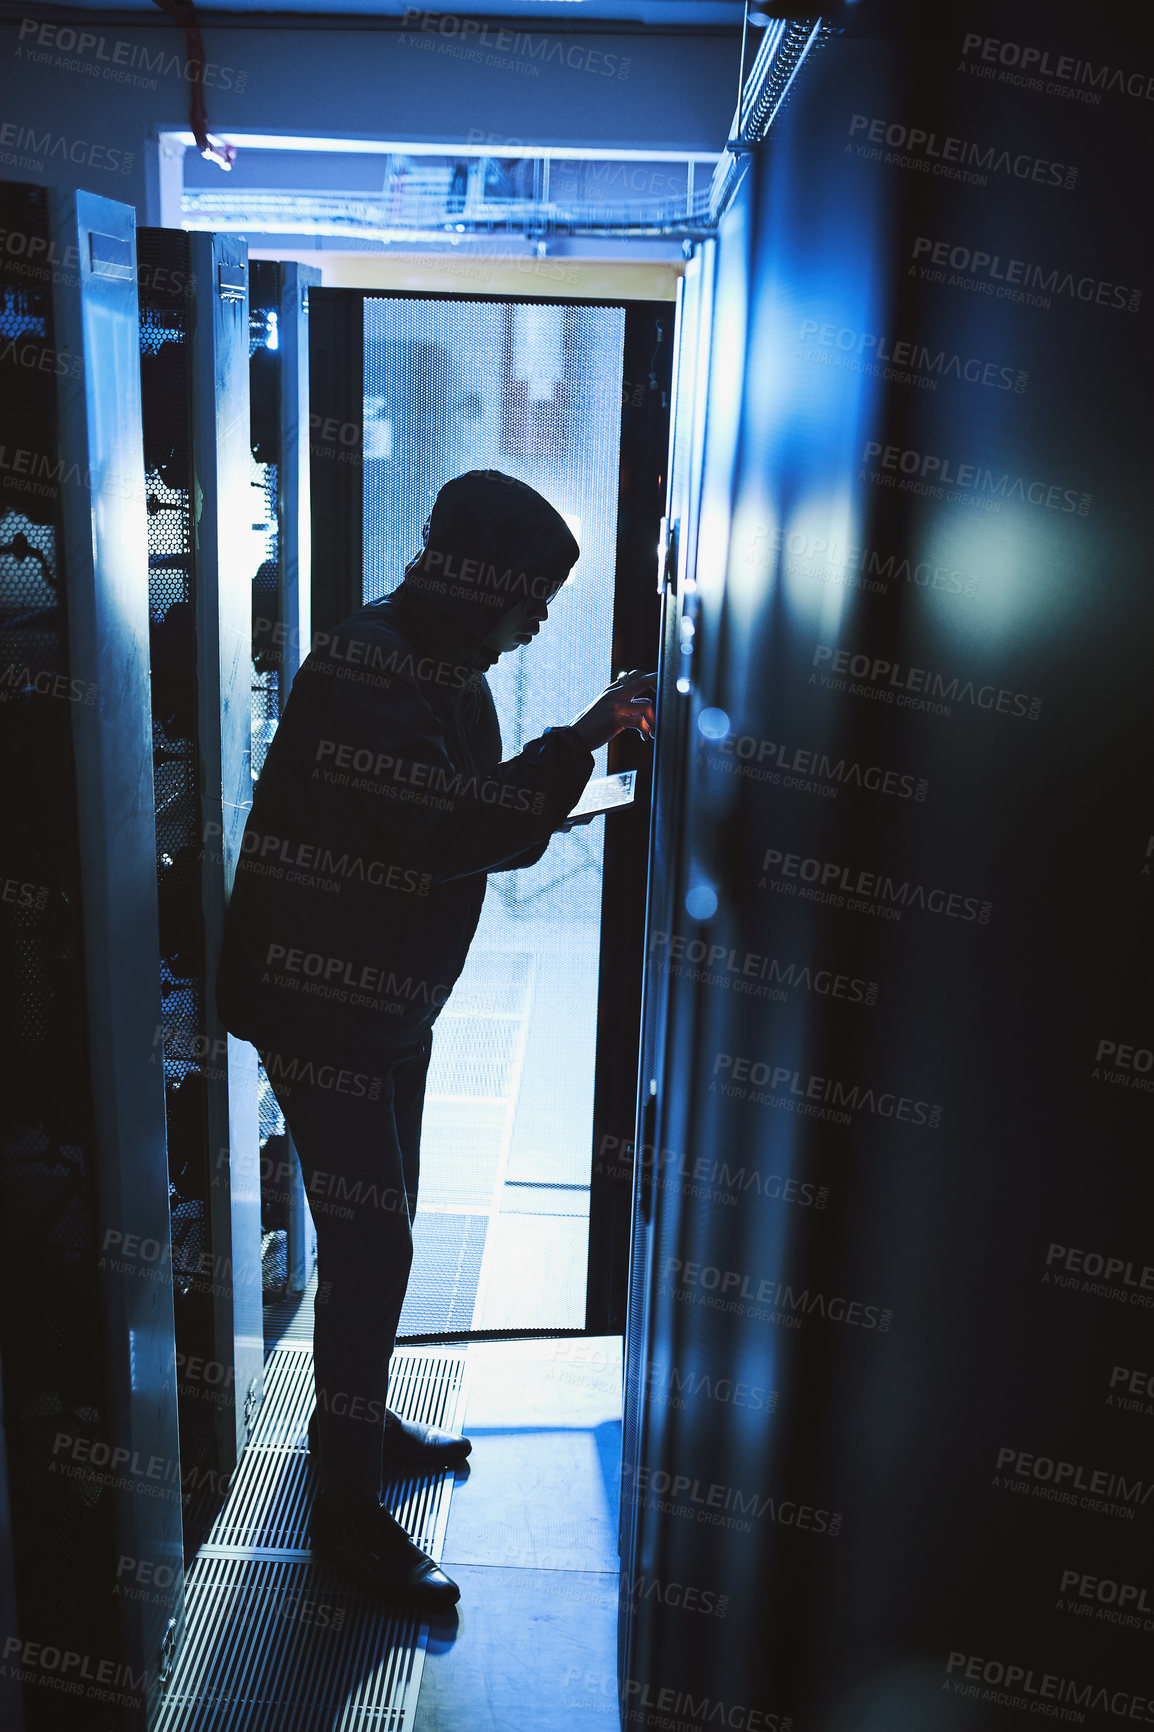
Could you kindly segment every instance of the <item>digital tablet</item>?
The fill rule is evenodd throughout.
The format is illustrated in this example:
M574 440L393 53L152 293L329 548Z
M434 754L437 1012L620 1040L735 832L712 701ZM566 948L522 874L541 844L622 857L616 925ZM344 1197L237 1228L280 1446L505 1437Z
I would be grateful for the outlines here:
M629 770L605 777L593 779L586 786L578 802L567 816L571 819L599 814L633 802L637 770Z

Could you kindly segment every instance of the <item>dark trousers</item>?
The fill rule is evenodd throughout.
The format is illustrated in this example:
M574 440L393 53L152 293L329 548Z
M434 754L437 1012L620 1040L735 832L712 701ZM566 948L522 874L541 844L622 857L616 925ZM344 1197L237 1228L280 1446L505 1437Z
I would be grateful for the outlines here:
M411 1224L417 1207L420 1132L432 1037L430 1029L419 1045L402 1050L393 1061L371 1067L350 1060L344 1067L262 1050L261 1058L298 1153L317 1237L318 1287L314 1321L314 1368L321 1487L341 1501L380 1497L381 1455L389 1366L413 1255Z

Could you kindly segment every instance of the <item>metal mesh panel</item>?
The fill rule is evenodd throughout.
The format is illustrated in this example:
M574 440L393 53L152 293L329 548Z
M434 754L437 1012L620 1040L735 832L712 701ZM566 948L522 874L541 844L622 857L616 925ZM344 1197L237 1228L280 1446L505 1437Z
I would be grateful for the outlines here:
M262 1232L262 1286L265 1291L271 1291L279 1295L285 1292L287 1285L287 1233L285 1228Z
M414 1265L424 1269L424 1278L410 1283L399 1324L398 1336L415 1336L453 1333L468 1329L472 1323L488 1225L485 1215L435 1212L418 1208L414 1229Z
M500 718L506 759L548 725L569 721L617 671L610 664L616 545L624 308L606 306L366 297L364 327L364 599L390 593L415 552L436 493L447 480L472 468L496 468L537 488L567 519L582 549L580 560L534 644L501 660L488 676ZM422 1138L422 1210L470 1211L489 1218L473 1315L458 1328L582 1327L588 1231L573 1232L574 1196L587 1211L590 1174L604 826L600 822L554 838L541 862L525 871L493 874L467 966L436 1026ZM441 1308L442 1258L421 1257L419 1236L410 1286L414 1314ZM537 1257L524 1258L517 1218L530 1210ZM547 1191L569 1186L550 1213ZM594 774L605 774L606 750L601 749Z
M75 705L90 698L69 679L65 581L61 563L57 383L49 267L27 261L51 258L45 189L0 184L0 225L9 240L0 262L0 397L4 405L3 443L12 454L0 480L0 758L5 774L4 826L0 849L0 1038L6 1063L0 1102L0 1343L3 1360L5 1426L22 1637L98 1654L115 1653L115 1606L91 1584L109 1579L114 1553L111 1496L56 1444L62 1434L83 1444L108 1443L99 1271L94 1218L95 1175L72 729ZM24 1722L31 1732L57 1723L62 1705L52 1691L27 1688ZM99 1732L109 1719L94 1705L91 1724Z
M252 764L254 779L261 773L279 716L280 707L278 674L272 671L262 673L254 667L252 686L251 717L252 723Z

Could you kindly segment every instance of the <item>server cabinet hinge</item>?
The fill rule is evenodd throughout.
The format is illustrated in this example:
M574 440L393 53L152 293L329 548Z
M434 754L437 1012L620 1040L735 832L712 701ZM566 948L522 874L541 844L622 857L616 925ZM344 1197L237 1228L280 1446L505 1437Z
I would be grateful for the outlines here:
M251 1437L260 1404L260 1397L258 1385L258 1379L254 1377L246 1394L243 1414L246 1436Z
M172 1675L175 1662L177 1626L175 1618L170 1618L166 1626L161 1645L158 1669L158 1678L162 1692L166 1690Z
M221 261L218 265L218 292L222 300L244 300L247 288L247 274L245 265Z

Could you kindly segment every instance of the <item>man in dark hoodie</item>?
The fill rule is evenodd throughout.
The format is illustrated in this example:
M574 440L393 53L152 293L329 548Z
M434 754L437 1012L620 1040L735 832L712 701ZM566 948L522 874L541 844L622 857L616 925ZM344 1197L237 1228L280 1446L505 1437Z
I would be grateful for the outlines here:
M653 674L623 674L568 726L551 726L506 763L486 670L502 655L530 642L580 552L561 515L535 490L496 471L472 471L445 484L434 501L423 548L392 595L361 608L314 648L298 672L254 794L226 921L216 998L226 1028L257 1046L298 1151L317 1233L319 1283L314 1328L316 1406L308 1432L322 1481L309 1526L312 1547L377 1591L426 1611L456 1602L458 1586L406 1536L380 1502L381 1472L423 1472L462 1461L471 1448L467 1438L402 1419L386 1407L389 1365L412 1258L421 1118L434 1022L461 972L479 919L488 872L532 865L565 822L593 768L593 750L627 727L653 734Z

